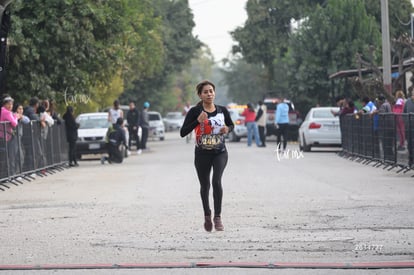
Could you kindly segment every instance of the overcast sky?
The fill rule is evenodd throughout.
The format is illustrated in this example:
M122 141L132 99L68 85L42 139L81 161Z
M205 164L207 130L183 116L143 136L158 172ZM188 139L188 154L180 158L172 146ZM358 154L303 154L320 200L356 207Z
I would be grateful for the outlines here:
M193 34L198 36L200 40L209 46L214 56L216 61L219 61L227 56L231 49L231 47L234 43L229 33L237 27L243 25L247 17L245 9L246 0L189 0L190 8L193 10L194 18L196 25L193 30ZM414 6L414 0L411 0L411 1Z
M247 18L245 7L247 0L189 0L190 7L193 11L194 19L196 25L193 30L193 34L198 36L200 40L209 46L213 54L216 61L219 61L227 56L231 49L233 42L229 32L233 30L238 26L242 26Z

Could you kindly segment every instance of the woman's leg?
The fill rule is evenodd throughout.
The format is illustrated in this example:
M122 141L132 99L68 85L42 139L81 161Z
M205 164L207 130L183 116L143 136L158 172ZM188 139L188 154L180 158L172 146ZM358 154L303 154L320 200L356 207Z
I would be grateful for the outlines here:
M194 162L198 177L200 184L200 194L202 202L205 217L206 216L211 216L211 210L209 204L210 177L211 168L213 164L213 159L214 155L205 154L203 155L196 154Z
M222 201L223 192L221 179L228 160L228 155L227 151L215 156L213 160L213 171L212 184L213 190L214 208L214 212L215 210L214 216L219 216L221 215Z
M259 134L258 128L256 123L254 123L253 126L254 134L255 142L257 146L261 146L262 144Z
M253 130L252 125L254 125L250 122L248 122L247 124L246 122L247 132L248 130L247 145L250 146L251 146L252 140Z

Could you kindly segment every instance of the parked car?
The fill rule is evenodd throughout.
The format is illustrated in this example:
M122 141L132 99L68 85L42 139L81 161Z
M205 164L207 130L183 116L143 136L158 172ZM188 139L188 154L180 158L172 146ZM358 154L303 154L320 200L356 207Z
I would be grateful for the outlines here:
M104 112L100 112L96 113L87 113L81 114L76 118L76 122L79 124L77 146L77 157L80 159L82 155L87 154L99 154L106 153L106 145L105 138L107 130L110 124L108 121L108 114Z
M179 130L181 127L184 121L184 117L181 112L168 112L164 118L163 120L165 128L165 131L170 131Z
M232 132L231 132L226 136L228 137L230 141L234 141L236 142L240 141L241 138L246 137L247 137L247 129L245 125L245 120L244 116L241 116L239 110L235 109L228 109L229 113L232 120L234 124L234 128Z
M157 138L161 141L165 139L165 128L161 114L158 112L152 111L148 111L149 119L149 127L150 125L149 133L149 137L152 138Z
M341 134L340 130L339 117L332 114L331 109L335 112L339 111L339 108L335 107L314 107L309 111L299 129L299 145L300 149L306 152L310 151L312 147L335 146L341 146Z

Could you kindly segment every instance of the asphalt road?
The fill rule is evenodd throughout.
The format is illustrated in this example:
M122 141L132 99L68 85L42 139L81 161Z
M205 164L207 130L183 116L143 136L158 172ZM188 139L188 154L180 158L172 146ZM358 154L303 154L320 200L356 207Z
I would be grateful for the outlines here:
M80 167L68 169L0 192L0 269L8 265L36 266L31 270L4 270L0 274L265 274L275 273L273 268L280 264L276 274L413 274L414 269L345 269L360 264L383 264L386 268L393 264L414 263L414 184L413 173L401 174L357 163L338 156L335 151L322 150L306 153L298 152L296 144L289 144L290 152L283 156L276 154L274 140L265 148L247 147L244 139L239 143L228 143L229 162L223 178L224 193L222 214L225 231L208 233L203 230L203 216L198 183L193 163L193 144L188 144L175 132L167 134L165 141L149 141L150 151L138 156L134 153L119 165L101 165L98 160L81 161ZM134 264L131 269L107 266L124 263ZM55 270L35 270L49 264L57 265ZM72 270L81 264L89 264L93 269ZM344 268L326 269L333 263L340 265L349 264ZM150 264L162 264L162 268L145 268ZM184 268L174 267L184 263Z

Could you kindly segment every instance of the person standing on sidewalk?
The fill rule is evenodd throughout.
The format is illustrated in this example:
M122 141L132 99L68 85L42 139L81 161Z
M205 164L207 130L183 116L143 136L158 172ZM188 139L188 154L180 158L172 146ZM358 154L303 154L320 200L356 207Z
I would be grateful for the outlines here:
M136 143L137 153L139 149L139 138L138 134L139 126L139 116L140 118L139 112L136 108L134 100L129 103L129 110L127 114L127 119L129 136L128 145L131 151L132 140L135 140Z
M261 101L258 102L259 107L258 112L257 112L255 121L256 121L258 128L259 135L262 146L262 147L266 147L266 130L267 112L267 108L265 104Z
M77 142L78 136L78 130L79 126L76 122L74 115L74 111L72 106L67 106L66 111L63 116L64 122L65 120L66 136L69 147L69 167L78 166L77 159L76 140Z
M112 124L116 124L118 118L124 118L124 114L121 108L120 107L120 103L118 99L113 102L113 106L108 112L108 121L112 123Z
M257 146L260 147L262 146L260 139L258 130L257 125L255 120L256 118L256 113L251 103L248 103L247 106L244 110L241 115L245 117L245 121L248 133L247 141L247 145L250 147L252 144L252 139L254 135L254 140Z
M143 107L144 107L140 115L140 122L139 124L142 130L141 137L140 147L138 150L138 154L141 154L142 150L146 150L147 148L146 144L148 139L150 125L149 124L149 117L148 110L150 106L150 103L148 102L144 102Z
M284 101L283 97L281 101L281 102L277 104L277 107L275 113L275 123L277 130L278 128L277 135L277 150L281 149L281 138L283 135L283 151L285 151L287 146L287 129L289 125L289 108L288 104Z
M224 231L224 227L221 218L223 189L221 179L228 160L228 153L225 144L224 135L233 130L234 125L228 111L225 107L214 104L215 94L215 85L209 81L206 80L201 82L196 86L197 94L201 100L197 105L190 109L186 116L183 124L180 130L180 136L184 137L194 130L196 142L195 151L195 158L194 162L200 184L200 193L203 206L204 216L204 227L206 231L211 232L213 227L212 219L212 215L209 203L210 177L211 170L213 169L212 181L214 205L214 216L213 220L216 231Z

